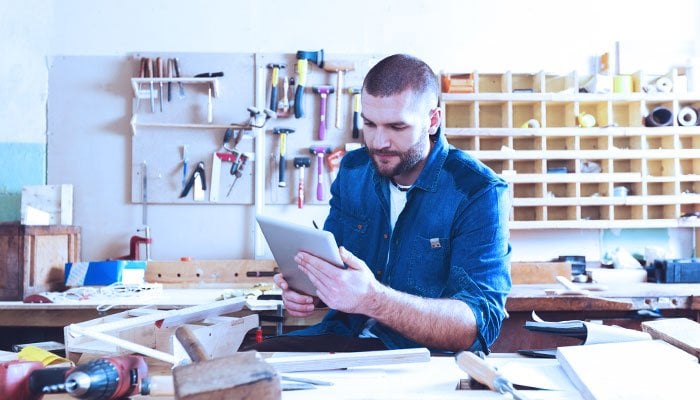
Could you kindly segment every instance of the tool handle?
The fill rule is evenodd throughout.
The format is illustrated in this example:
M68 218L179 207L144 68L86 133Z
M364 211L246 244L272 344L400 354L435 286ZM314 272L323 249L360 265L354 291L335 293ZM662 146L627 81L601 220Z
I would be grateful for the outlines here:
M300 171L298 189L298 207L299 209L303 208L304 200L304 178L305 168L301 166Z
M176 337L182 345L186 352L193 362L198 362L205 361L209 359L200 342L188 325L182 325L176 328L175 333Z
M299 119L303 117L304 116L303 103L303 98L304 88L305 87L300 84L296 86L295 99L294 107L295 111L295 118Z
M492 390L499 392L500 391L494 382L502 376L485 361L472 352L462 351L456 355L456 361L459 367L464 371L468 373L470 377L487 386Z
M344 71L338 70L337 74L336 85L335 110L335 127L339 129L342 127L341 118L341 100Z
M323 174L322 175L323 169L323 153L321 153L317 155L317 191L316 196L317 200L322 201L324 197L322 180Z
M353 94L353 121L352 138L359 138L360 131L361 103L361 98L359 94Z
M142 394L146 395L155 396L172 396L175 394L173 377L170 375L152 375L145 379L142 383Z
M273 111L277 110L277 96L278 98L277 91L277 86L275 85L271 87L270 102L270 110L274 110Z
M285 180L286 172L285 174L286 167L286 144L287 134L283 133L280 136L280 151L279 155L278 178L278 187L286 187L286 178Z
M327 94L321 94L320 99L320 105L319 128L319 140L324 140L326 131L326 110L327 98Z

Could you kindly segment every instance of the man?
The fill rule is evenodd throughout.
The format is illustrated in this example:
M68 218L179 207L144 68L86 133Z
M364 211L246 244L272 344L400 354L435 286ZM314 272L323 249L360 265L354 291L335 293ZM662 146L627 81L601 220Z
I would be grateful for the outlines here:
M307 318L321 301L331 309L319 324L265 341L255 348L261 351L354 351L422 347L443 351L478 350L486 352L498 335L505 313L504 302L510 289L508 228L509 206L507 184L479 161L448 145L440 130L442 111L439 107L439 86L436 76L427 64L411 56L398 54L385 58L368 72L362 88L362 108L364 148L346 154L331 189L330 212L324 228L334 234L347 269L341 269L303 251L295 257L299 266L317 287L316 298L290 290L282 275L276 275L274 280L283 290L283 302L289 315Z

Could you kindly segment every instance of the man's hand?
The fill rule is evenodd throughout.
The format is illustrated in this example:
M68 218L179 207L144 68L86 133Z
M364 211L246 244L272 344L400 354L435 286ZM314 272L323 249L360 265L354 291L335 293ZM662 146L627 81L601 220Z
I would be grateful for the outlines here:
M313 312L319 300L318 298L302 294L290 289L288 284L281 273L273 276L273 280L276 285L282 289L282 297L285 310L292 316L297 317L309 317Z
M373 300L383 287L375 278L373 274L366 264L344 248L339 248L341 259L348 268L342 269L306 252L300 252L296 255L295 260L301 269L317 288L317 296L332 309L348 313L368 314L368 308L374 304Z

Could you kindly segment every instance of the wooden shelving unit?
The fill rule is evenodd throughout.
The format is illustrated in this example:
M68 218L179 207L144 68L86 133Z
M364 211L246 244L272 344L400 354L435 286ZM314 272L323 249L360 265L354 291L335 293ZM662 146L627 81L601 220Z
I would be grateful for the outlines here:
M681 218L686 214L700 211L700 126L681 126L675 117L683 106L700 107L700 93L671 92L665 93L641 93L641 88L658 78L638 73L633 76L634 93L579 93L580 82L588 80L574 73L561 76L549 75L543 72L532 74L481 74L473 71L474 93L442 93L442 102L445 109L444 130L450 143L467 151L482 161L509 182L512 199L511 228L630 228L698 226L697 219ZM645 127L642 118L659 105L672 110L674 117L673 125L662 127ZM577 117L581 113L591 114L596 120L595 126L588 128L579 127ZM682 82L674 70L669 74L674 84ZM536 128L527 128L527 121L536 120Z

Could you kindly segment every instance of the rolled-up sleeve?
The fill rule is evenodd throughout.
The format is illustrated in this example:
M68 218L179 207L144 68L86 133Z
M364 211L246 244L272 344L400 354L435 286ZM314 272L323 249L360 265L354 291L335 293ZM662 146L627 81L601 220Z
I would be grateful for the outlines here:
M446 296L463 301L471 308L475 317L477 329L477 338L468 350L475 351L480 350L488 353L488 349L498 337L503 319L507 317L505 302L511 287L510 270L510 251L508 223L510 208L507 183L497 183L470 197L463 202L457 215L454 226L453 249Z

